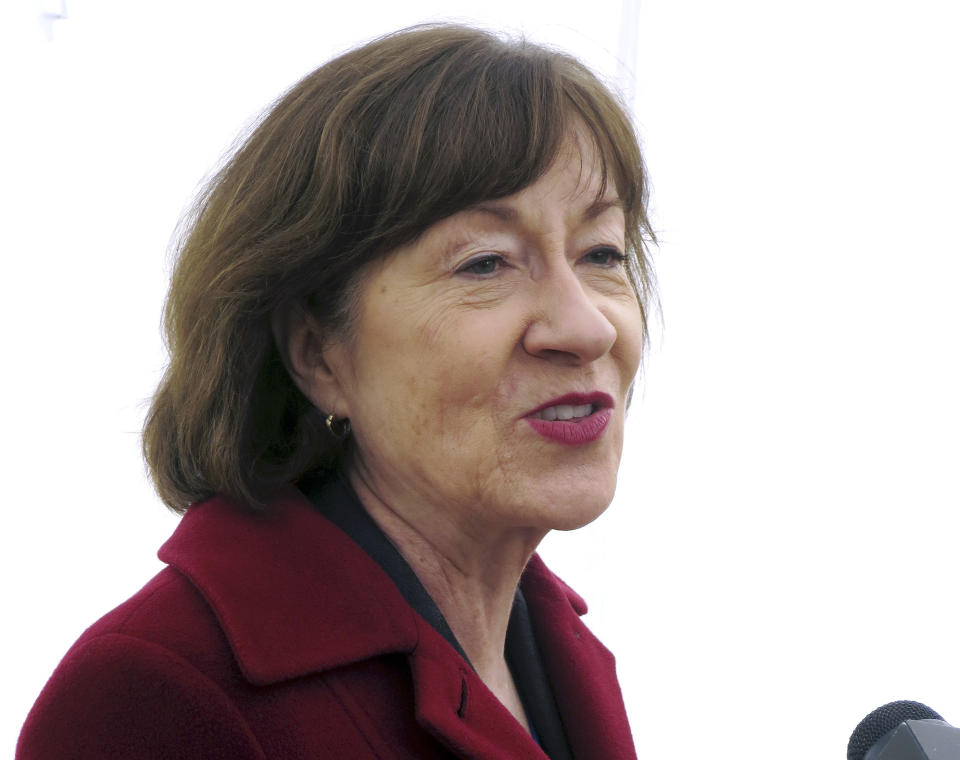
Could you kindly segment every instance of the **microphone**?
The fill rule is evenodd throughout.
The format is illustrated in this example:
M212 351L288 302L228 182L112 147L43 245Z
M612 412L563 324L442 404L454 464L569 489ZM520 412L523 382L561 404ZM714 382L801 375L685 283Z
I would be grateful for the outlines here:
M852 732L847 749L847 760L960 760L960 730L945 722L941 716L929 707L917 702L904 700L889 703L878 708L865 717Z

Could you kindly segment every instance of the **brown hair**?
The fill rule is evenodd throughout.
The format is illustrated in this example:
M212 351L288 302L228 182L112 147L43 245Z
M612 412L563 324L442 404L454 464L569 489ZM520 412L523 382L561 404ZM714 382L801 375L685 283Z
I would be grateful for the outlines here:
M386 253L412 241L431 225L476 203L516 193L537 180L550 166L574 117L587 126L602 159L603 183L611 176L624 207L631 274L645 320L652 287L645 242L654 238L646 215L647 182L639 147L628 115L607 88L575 58L525 41L504 40L488 32L462 26L429 24L388 35L333 59L305 77L275 103L201 194L186 221L163 318L170 361L148 413L143 434L144 455L161 499L176 512L219 491L254 509L273 489L335 463L343 447L324 426L324 414L308 402L287 374L271 330L271 316L299 305L325 329L340 330L349 325L352 296L366 266Z

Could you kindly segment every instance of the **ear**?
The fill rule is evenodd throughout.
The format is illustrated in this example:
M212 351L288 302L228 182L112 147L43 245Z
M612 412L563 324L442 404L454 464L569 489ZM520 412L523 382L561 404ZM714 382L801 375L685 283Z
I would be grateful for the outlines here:
M311 403L326 414L333 414L337 417L348 417L349 413L343 392L342 373L335 370L336 363L330 361L330 355L339 353L331 348L335 344L304 307L296 305L285 310L276 312L272 317L271 324L275 341L285 366L295 384Z

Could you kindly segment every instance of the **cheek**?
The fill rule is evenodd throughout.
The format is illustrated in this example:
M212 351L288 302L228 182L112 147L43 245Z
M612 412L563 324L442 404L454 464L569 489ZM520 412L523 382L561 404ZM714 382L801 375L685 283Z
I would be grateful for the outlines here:
M512 397L519 381L509 373L511 357L520 339L524 315L505 302L483 308L465 307L457 292L439 295L417 291L397 293L395 287L373 288L378 298L367 302L360 323L355 358L357 370L353 394L362 405L368 425L374 425L378 416L390 415L389 427L410 426L412 435L427 442L427 433L442 439L470 437Z
M489 407L492 397L499 397L504 393L503 386L512 382L509 372L510 361L519 342L519 325L522 321L511 309L502 308L465 312L450 310L428 320L418 330L418 337L416 371L429 372L439 397L449 399L450 403L473 405L481 402Z
M408 430L411 436L425 444L456 432L449 429L463 424L463 416L482 403L489 404L489 360L468 337L436 322L428 322L404 331L394 330L380 339L366 344L353 392L370 426L380 426L383 435L388 434L387 428Z

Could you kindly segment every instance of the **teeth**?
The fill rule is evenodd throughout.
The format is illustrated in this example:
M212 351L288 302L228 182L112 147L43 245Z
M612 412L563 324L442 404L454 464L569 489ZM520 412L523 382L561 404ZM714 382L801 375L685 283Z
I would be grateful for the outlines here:
M535 416L546 421L567 420L589 416L593 411L593 406L589 404L577 406L569 405L558 405L546 408L537 413Z

